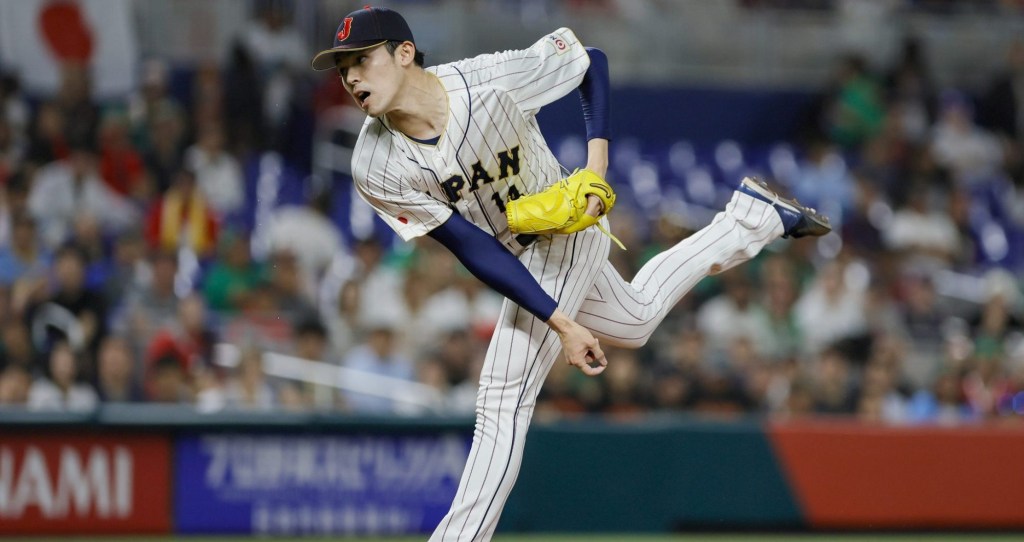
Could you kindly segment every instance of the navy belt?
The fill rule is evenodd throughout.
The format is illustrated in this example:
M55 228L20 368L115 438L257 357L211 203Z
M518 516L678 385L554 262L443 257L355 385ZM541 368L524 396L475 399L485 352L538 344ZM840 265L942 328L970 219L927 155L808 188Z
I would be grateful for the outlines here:
M515 237L516 242L520 244L524 248L528 246L533 243L537 239L537 235L527 234L521 234Z

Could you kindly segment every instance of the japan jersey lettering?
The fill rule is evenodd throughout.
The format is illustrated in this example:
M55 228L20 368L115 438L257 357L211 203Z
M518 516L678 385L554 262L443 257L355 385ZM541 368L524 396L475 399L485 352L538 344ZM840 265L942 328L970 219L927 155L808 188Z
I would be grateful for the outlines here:
M434 145L417 142L391 128L385 118L366 120L353 157L353 175L357 191L405 241L422 236L445 222L453 210L496 238L515 254L524 249L510 234L505 213L505 202L520 195L538 192L564 176L561 167L546 145L534 115L543 107L578 87L589 65L589 56L571 30L562 28L538 41L528 49L495 53L429 68L447 91L448 119L439 139Z

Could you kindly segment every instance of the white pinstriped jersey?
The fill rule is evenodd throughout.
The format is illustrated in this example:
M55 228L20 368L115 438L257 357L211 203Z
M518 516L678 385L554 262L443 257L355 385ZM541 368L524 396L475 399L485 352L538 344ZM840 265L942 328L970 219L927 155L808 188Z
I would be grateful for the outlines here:
M578 87L590 63L588 54L570 29L562 28L536 42L528 49L489 54L430 68L448 92L448 121L436 145L418 143L391 128L385 118L367 118L353 155L352 170L357 191L404 240L420 237L445 222L454 210L504 244L514 254L524 250L511 236L504 210L508 198L538 192L565 175L544 141L535 117L538 110Z

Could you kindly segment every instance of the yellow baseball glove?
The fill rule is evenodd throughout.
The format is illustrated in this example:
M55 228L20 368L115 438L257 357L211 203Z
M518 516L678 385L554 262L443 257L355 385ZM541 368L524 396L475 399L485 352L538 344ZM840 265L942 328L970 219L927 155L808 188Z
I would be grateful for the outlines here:
M625 250L623 244L599 224L599 219L611 211L617 198L610 185L598 175L586 169L577 169L568 177L561 180L540 193L524 196L508 202L506 206L506 213L511 232L516 235L524 233L533 234L571 234L595 225ZM603 206L598 216L594 217L586 213L589 194L599 198Z

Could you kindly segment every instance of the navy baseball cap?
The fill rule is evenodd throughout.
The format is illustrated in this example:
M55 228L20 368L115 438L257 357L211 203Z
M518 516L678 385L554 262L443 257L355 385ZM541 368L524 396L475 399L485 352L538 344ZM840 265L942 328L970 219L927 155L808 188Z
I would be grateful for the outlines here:
M326 70L335 68L335 54L340 52L355 51L371 48L389 41L407 41L415 43L411 29L400 14L387 8L367 6L349 14L343 19L336 32L333 47L318 53L312 60L311 65L314 70Z

